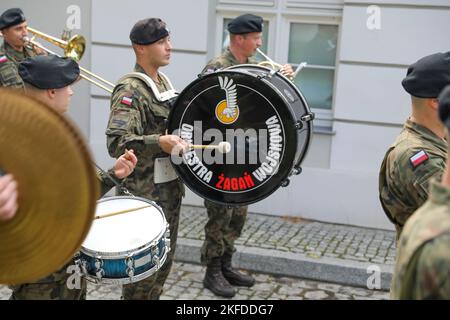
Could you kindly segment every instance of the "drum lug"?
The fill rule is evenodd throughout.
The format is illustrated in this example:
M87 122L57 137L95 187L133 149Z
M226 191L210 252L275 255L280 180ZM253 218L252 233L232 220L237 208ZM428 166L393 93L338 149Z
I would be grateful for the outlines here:
M96 275L98 282L101 282L102 279L105 274L104 270L103 269L99 269L96 271Z
M299 175L302 171L302 169L299 165L298 167L294 167L293 171L292 169L292 174L295 175Z
M85 260L81 259L77 259L76 261L75 259L75 264L77 264L81 271L82 276L83 275L87 275L88 273L87 262Z
M134 267L130 267L126 269L127 274L130 278L134 276Z
M134 258L131 256L129 256L127 257L125 262L126 262L127 267L132 268L134 267Z
M95 259L94 265L97 270L101 269L103 266L103 261L102 261L100 256L97 256Z
M303 122L301 121L297 121L295 124L295 129L299 130L303 128Z
M300 119L302 120L300 121L306 121L304 122L311 121L315 118L315 114L312 112L311 112L307 114L302 116Z
M290 184L290 180L288 179L286 179L282 181L281 184L282 187L286 187Z

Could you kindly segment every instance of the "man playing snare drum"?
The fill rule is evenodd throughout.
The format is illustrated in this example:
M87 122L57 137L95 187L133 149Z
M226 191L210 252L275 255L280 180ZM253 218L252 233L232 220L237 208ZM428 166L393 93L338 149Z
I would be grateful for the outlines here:
M32 97L46 104L59 113L63 114L67 111L71 97L73 93L71 86L79 77L80 72L78 64L70 58L62 58L52 55L47 56L38 56L24 60L19 66L19 74L24 81L26 93ZM86 280L82 279L80 288L74 288L72 289L67 286L67 281L71 274L66 272L66 268L75 262L71 261L66 266L45 278L33 283L10 286L13 291L10 300L16 300L41 299L50 300L73 299L85 299L86 295ZM120 181L131 173L136 165L137 159L133 151L129 151L117 160L113 169L109 170L109 175ZM98 175L101 182L101 194L103 195L115 185L111 178L107 175Z

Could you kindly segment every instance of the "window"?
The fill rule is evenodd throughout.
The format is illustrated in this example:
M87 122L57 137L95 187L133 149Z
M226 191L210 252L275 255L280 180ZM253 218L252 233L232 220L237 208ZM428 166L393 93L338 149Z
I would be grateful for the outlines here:
M295 70L299 63L303 62L307 62L306 67L299 72L294 82L302 92L307 100L310 108L316 109L331 110L332 104L336 59L338 27L334 25L307 23L290 23L288 60Z
M227 29L228 23L233 19L229 18L225 18L223 21L222 38L222 48L223 50L227 48L229 44L229 33ZM260 49L262 51L267 54L268 40L269 26L269 22L265 20L264 20L263 24L262 45ZM262 58L259 60L266 60L261 57L257 56L257 58Z

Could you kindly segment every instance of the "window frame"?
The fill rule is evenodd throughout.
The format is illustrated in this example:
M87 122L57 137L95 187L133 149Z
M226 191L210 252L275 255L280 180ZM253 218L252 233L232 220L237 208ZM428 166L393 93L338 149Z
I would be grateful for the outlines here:
M341 26L342 16L333 16L325 15L327 16L313 15L281 15L280 37L277 40L282 44L287 44L284 46L279 46L278 56L280 60L289 63L288 59L289 51L289 41L291 28L291 24L299 23L304 24L332 25L337 27L337 43L335 65L334 67L327 66L313 65L314 68L308 67L312 69L320 69L334 70L332 90L333 95L330 109L315 108L311 108L311 111L315 113L315 127L322 128L325 133L328 129L331 135L332 133L332 122L334 113L337 83L336 83L339 66L339 61L341 41ZM293 65L295 71L296 65ZM308 65L304 67L307 69ZM300 61L296 63L296 64L300 63Z

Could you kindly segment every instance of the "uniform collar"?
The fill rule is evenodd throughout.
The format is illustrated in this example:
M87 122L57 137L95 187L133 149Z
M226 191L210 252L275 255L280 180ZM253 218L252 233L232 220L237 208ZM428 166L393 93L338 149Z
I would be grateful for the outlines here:
M404 128L417 134L424 138L424 139L429 141L436 145L445 152L446 152L447 148L447 142L443 139L439 137L433 132L429 129L408 119L404 125Z
M32 50L25 47L23 52L19 52L15 50L12 46L10 46L7 42L3 41L3 43L1 47L0 46L0 51L3 51L6 56L10 59L17 63L19 63L25 59L26 58L31 57L34 55Z
M238 65L240 64L230 50L230 49L228 46L224 52L224 57L230 61L232 65ZM256 64L256 59L255 61L254 57L249 57L245 63L246 64Z

